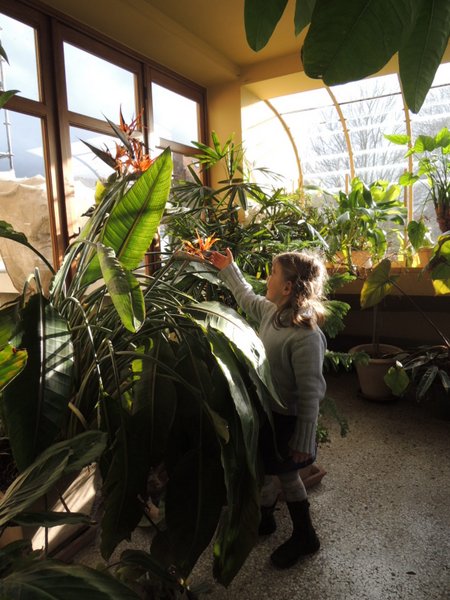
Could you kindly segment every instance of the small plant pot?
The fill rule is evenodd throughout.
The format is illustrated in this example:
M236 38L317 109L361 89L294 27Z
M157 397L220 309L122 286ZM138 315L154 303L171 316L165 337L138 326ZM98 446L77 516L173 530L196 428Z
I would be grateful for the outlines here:
M359 363L355 363L355 367L357 372L362 397L371 401L382 402L391 401L393 396L391 391L384 381L384 377L391 366L395 365L395 358L391 356L399 353L403 350L397 346L386 344L379 344L381 358L370 358L369 363L366 365ZM371 343L356 346L350 349L349 353L365 352L370 355L374 354L374 345Z
M421 247L423 248L419 248L417 252L418 254L420 266L423 267L427 266L430 260L431 256L433 252L433 247Z
M373 265L371 255L368 251L360 250L353 250L351 254L351 260L354 267L366 269L370 269ZM346 259L341 251L336 251L336 258L338 263L345 266L346 264Z

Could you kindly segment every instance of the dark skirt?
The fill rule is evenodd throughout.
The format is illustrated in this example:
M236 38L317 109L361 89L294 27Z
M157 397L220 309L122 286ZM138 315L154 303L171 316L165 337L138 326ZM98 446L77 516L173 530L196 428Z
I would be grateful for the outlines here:
M267 418L260 431L260 450L265 474L270 475L276 475L293 471L298 470L311 464L315 461L316 457L315 455L309 459L298 463L293 461L290 451L289 443L294 433L297 419L296 416L272 413L274 429L273 430Z

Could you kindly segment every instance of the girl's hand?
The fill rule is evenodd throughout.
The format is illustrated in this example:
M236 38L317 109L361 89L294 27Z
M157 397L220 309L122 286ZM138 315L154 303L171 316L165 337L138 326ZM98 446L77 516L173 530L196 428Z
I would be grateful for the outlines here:
M311 459L312 457L311 453L299 452L295 450L291 450L291 454L292 458L295 463L299 463L304 462Z
M226 248L226 255L222 254L216 251L212 251L209 257L209 261L218 269L221 270L225 268L234 261L234 259L231 250L228 248Z

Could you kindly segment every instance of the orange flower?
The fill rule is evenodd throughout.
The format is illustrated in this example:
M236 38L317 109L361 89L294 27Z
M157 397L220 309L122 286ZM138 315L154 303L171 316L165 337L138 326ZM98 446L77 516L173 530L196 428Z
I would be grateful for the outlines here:
M189 241L184 240L183 243L184 244L183 249L187 253L204 258L206 257L206 253L208 253L213 245L220 239L213 234L203 239L196 229L196 239L193 243Z
M142 141L133 136L136 130L142 130L142 112L129 124L126 123L120 109L119 124L119 128L128 137L128 146L116 143L116 153L114 157L116 171L121 175L132 173L142 173L149 168L153 161L145 151L144 145Z

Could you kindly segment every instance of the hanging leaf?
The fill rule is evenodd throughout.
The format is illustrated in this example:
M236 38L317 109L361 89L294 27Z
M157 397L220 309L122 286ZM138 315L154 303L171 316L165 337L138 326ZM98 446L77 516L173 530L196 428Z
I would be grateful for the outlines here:
M15 90L1 91L0 92L0 109L2 109L12 97L18 93L19 93L19 90L13 89Z
M250 47L256 52L262 49L268 42L287 5L287 0L245 0L244 15L245 26L247 41Z
M25 367L27 360L27 352L24 350L19 350L10 345L6 345L0 352L0 391L12 381Z
M358 80L379 71L401 47L403 41L410 36L423 3L416 0L398 0L394 3L390 0L322 0L316 3L311 24L306 37L303 49L303 61L305 72L309 77L322 79L329 86Z
M384 380L386 384L390 389L394 395L398 396L402 396L410 384L410 380L405 370L401 364L402 363L397 362L394 366L390 367L385 376L384 375Z
M138 279L130 272L125 270L117 259L113 249L107 247L102 244L97 244L97 253L102 274L104 280L112 301L125 328L134 333L138 331L144 322L145 316L145 307L143 294Z
M43 497L46 492L53 487L63 474L71 473L80 469L96 460L104 450L106 445L106 434L96 431L88 431L68 440L55 444L46 450L28 467L16 478L6 491L4 496L0 503L0 526L12 520L19 514L26 511L37 500Z
M83 598L91 600L139 600L138 596L133 591L106 572L96 570L80 565L63 565L49 561L37 561L32 567L14 572L0 581L0 597L7 599L29 598L35 600L79 600Z
M32 251L42 260L52 273L54 273L53 266L49 262L46 257L41 254L42 253L29 243L27 237L22 232L18 232L14 229L12 225L4 221L0 221L0 237L12 240L26 247Z
M13 524L30 527L54 527L64 525L73 525L82 524L93 525L94 523L90 516L82 513L68 512L45 512L39 513L23 512L13 518Z
M0 348L3 348L12 338L16 328L18 319L18 307L16 303L12 305L7 305L3 306L0 310Z
M296 0L296 4L294 20L295 26L295 35L299 35L304 28L311 22L311 19L316 2L316 0Z
M398 276L394 276L390 275L391 263L389 259L383 259L369 274L364 282L361 292L360 298L361 306L363 309L371 307L377 304L390 293Z
M211 327L223 333L236 347L240 349L269 391L273 396L274 400L282 407L284 407L279 399L271 379L270 372L263 344L250 325L234 310L217 302L203 302L196 305L187 306L186 310L192 313L198 322Z
M191 343L179 349L183 356L177 369L183 377L192 380L199 390L199 395L191 393L183 385L177 385L177 409L171 429L165 461L168 477L164 500L165 518L167 530L158 532L152 543L151 554L159 563L167 567L174 565L180 576L187 577L201 554L210 542L214 534L225 499L225 494L219 442L204 405L222 406L221 397L225 395L229 408L233 407L227 389L219 386L216 378L212 379L205 362L200 356L203 352L201 344L191 348ZM230 444L235 444L236 440L230 440Z
M134 184L118 201L114 206L106 222L100 242L114 250L117 258L125 269L131 271L139 266L155 235L163 213L170 189L172 168L171 148L167 148L138 179ZM87 285L99 279L101 274L98 257L94 257L83 276L83 285Z
M26 366L20 374L11 381L4 391L3 403L13 455L19 470L23 470L46 448L55 441L68 414L68 404L72 391L73 349L67 323L49 303L44 296L37 294L32 296L22 313L21 331L22 335L20 346L28 352L28 358Z
M446 0L427 0L420 5L420 11L416 19L414 28L399 51L399 71L403 92L407 105L413 113L418 113L432 84L436 71L440 64L449 40L450 26L450 3Z

